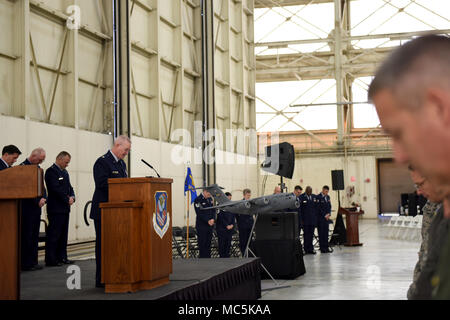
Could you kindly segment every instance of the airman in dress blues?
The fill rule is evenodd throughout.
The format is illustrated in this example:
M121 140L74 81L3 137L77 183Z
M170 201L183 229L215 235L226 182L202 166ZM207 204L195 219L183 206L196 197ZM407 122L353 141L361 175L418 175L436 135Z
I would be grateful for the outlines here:
M23 271L30 271L39 270L43 268L42 266L38 264L38 251L39 233L42 207L46 204L47 198L47 194L45 188L43 197L38 197L34 199L30 199L22 200L21 205L22 205L21 226L21 267ZM38 148L33 150L31 154L21 165L39 165L45 160L46 154L45 150L41 148Z
M299 185L298 185L294 187L294 193L297 198L299 203L301 203L300 197L302 193L303 188ZM297 208L298 216L298 222L299 226L298 230L300 234L302 227L301 218L301 206L299 206L298 210Z
M317 213L316 196L312 192L312 188L308 185L304 194L299 197L300 201L300 210L301 214L300 218L303 229L303 233L304 247L305 254L315 254L313 243L313 238L314 230L317 224Z
M128 154L131 148L131 141L127 136L121 135L115 140L114 145L106 154L97 159L93 168L93 173L95 184L95 190L93 195L90 216L90 218L94 220L96 235L96 246L95 250L96 254L96 287L105 287L101 282L101 211L99 207L99 203L108 202L108 179L113 178L126 178L128 175L125 162L123 160Z
M318 206L318 221L317 226L318 230L319 238L320 249L321 253L329 253L333 251L329 249L328 243L329 225L329 220L331 216L331 203L329 195L328 196L329 191L329 187L325 185L322 189L322 192L317 196Z
M207 190L203 190L203 192L195 199L194 204L195 209L196 213L196 227L199 249L199 258L211 258L211 244L214 222L215 224L215 209L203 210L201 209L211 207L213 206L213 201L211 195Z
M247 244L251 236L251 233L254 222L254 219L252 215L240 214L235 214L238 226L239 234L239 245L242 255L245 256L246 252ZM243 200L249 200L251 197L251 189L243 189Z
M75 201L75 195L74 190L70 182L70 178L66 169L70 162L72 156L67 152L62 150L58 155L54 164L45 171L45 180L48 192L47 205L47 215L49 223L47 233L46 250L45 261L47 266L60 266L64 264L72 264L74 261L68 260L67 253L67 248L69 224L70 208Z
M218 214L217 219L216 229L218 238L219 252L219 256L222 258L230 258L230 251L231 247L232 237L236 223L235 214L233 213L221 210ZM224 194L231 200L232 196L228 191Z

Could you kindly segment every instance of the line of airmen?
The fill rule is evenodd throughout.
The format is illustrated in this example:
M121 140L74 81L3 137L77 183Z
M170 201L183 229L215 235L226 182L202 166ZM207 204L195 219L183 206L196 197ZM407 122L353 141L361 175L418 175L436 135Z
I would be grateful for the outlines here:
M44 268L38 264L38 251L39 233L42 209L44 205L47 205L47 215L49 223L46 238L45 262L46 266L60 266L64 264L72 264L73 262L67 258L67 246L68 236L70 207L75 201L75 196L74 191L71 185L69 175L66 169L70 162L71 156L68 152L62 151L57 156L54 164L45 171L45 183L47 187L44 191L43 196L33 199L21 200L21 271L34 271ZM22 154L18 147L9 144L2 149L2 156L0 159L0 170L4 170L10 168L17 161L18 157ZM29 157L19 165L38 165L42 164L46 157L46 153L44 149L40 148L36 148L31 153Z
M219 252L219 256L222 258L230 257L230 252L233 230L237 224L239 232L239 245L242 255L245 256L251 233L254 222L253 215L235 214L226 211L220 210L216 217L215 209L205 210L200 209L214 206L211 194L206 190L204 190L195 200L196 220L196 226L198 241L200 258L211 258L211 243L214 225L216 222L216 230L218 238ZM294 192L300 204L298 209L299 219L299 233L302 228L304 232L304 250L305 254L316 254L313 245L313 236L316 226L318 230L320 249L321 253L328 253L332 252L328 245L328 236L331 213L331 202L328 193L330 188L325 185L322 189L321 193L317 195L312 194L312 188L308 186L304 195L300 186L295 187ZM252 197L250 189L244 189L243 194L243 200L248 200ZM281 188L277 186L273 193L281 193ZM231 201L231 194L227 191L226 195Z
M21 224L21 268L25 271L32 271L44 268L38 264L38 248L40 220L42 207L47 204L47 214L49 222L47 233L45 262L47 266L58 266L75 263L67 258L67 243L70 207L75 201L75 194L70 182L69 174L66 169L72 159L68 152L63 151L59 153L54 164L45 171L45 180L47 187L42 197L22 201ZM96 287L105 287L101 280L101 219L99 203L108 201L108 178L122 178L129 177L124 159L131 149L131 140L126 136L122 135L115 139L113 147L105 154L97 159L93 167L93 174L95 186L91 207L90 218L94 220L96 236L96 246L95 250L96 262ZM10 145L3 148L0 160L0 170L8 169L16 162L21 152L16 146ZM44 149L37 147L21 165L39 165L45 160L46 154Z
M299 231L303 228L303 245L305 254L316 254L313 244L313 238L316 227L318 229L319 243L321 253L331 253L332 251L328 244L329 224L332 223L330 219L331 215L331 203L329 194L329 188L326 184L322 188L322 192L316 195L312 194L312 188L309 186L306 187L305 193L302 193L302 188L298 184L294 189L294 193L297 197L300 205L298 209L299 217Z
M218 238L219 254L220 258L229 258L233 233L237 225L239 232L239 245L242 255L245 255L247 245L254 222L253 216L250 215L236 214L222 210L217 214L217 219L215 209L201 210L203 208L213 207L213 200L210 193L206 189L194 200L194 205L196 213L196 227L199 249L199 258L211 258L211 243L214 225L216 223L216 230ZM243 199L247 200L251 198L251 189L243 189ZM224 194L231 200L232 196L228 191Z

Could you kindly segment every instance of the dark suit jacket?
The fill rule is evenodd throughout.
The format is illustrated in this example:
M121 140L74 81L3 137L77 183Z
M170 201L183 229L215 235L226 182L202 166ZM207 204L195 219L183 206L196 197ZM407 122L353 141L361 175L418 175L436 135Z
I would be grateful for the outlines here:
M327 221L323 218L328 214L332 215L331 214L331 203L329 195L325 196L321 193L316 196L318 208L318 220L321 221Z
M48 192L47 207L47 212L50 214L55 213L66 214L70 212L69 197L75 197L74 191L71 185L69 175L67 170L62 170L55 164L54 164L46 170L45 175L45 180Z
M253 215L239 214L235 214L236 222L237 220L238 228L239 230L250 229L253 227L254 220ZM245 200L245 198L244 198L241 200Z
M41 207L39 207L39 203L42 198L48 199L47 198L47 192L45 188L44 188L43 192L43 196L32 199L28 199L22 200L22 212L28 214L41 214ZM27 159L20 164L21 165L32 165L27 158ZM39 164L38 167L40 168Z
M4 161L0 159L0 171L5 169L9 168L4 162Z
M213 227L208 224L208 221L212 219L216 220L215 213L215 209L203 210L201 210L201 208L205 208L212 207L213 203L212 198L205 198L202 193L194 200L194 205L196 213L196 228L199 229L212 229Z
M124 178L128 177L126 169L126 165L123 160L115 161L115 160L110 150L106 154L97 159L95 163L93 168L93 172L95 184L95 190L93 195L90 216L91 219L101 219L101 211L99 207L99 203L108 201L108 178Z
M305 193L304 193L299 197L300 201L300 207L301 217L300 217L302 225L309 225L316 226L317 224L317 211L318 209L316 195L312 194L308 197L309 196Z
M229 230L226 228L229 224L230 225L236 226L235 214L227 211L223 211L221 210L218 215L217 217L216 230L219 232L225 232L229 231L230 232L234 229Z

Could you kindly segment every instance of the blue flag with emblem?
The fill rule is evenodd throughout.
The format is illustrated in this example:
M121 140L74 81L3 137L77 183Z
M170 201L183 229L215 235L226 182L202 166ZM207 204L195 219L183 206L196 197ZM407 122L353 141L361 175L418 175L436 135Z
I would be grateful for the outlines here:
M187 171L187 175L185 181L184 189L184 193L186 196L186 192L190 191L191 193L191 204L193 203L197 196L193 179L190 167L188 167Z

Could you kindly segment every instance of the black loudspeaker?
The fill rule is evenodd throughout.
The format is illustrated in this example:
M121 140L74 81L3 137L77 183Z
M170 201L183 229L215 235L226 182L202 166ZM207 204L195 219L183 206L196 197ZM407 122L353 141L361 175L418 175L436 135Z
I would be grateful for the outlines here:
M261 263L266 267L273 277L284 279L293 279L305 273L305 267L304 263L301 243L299 239L298 218L298 212L284 212L278 213L263 214L259 215L255 227L255 240L252 244L252 250L254 250L257 257L261 258ZM263 272L261 277L268 277L267 273Z
M261 262L274 278L283 279L294 279L302 275L306 272L304 263L301 243L299 238L292 240L257 240L252 244L257 257L261 258ZM268 274L262 269L261 278L269 278Z
M408 215L411 216L416 216L417 214L417 205L418 195L417 197L416 193L410 193L408 199Z
M332 172L331 170L332 180L332 189L335 190L344 190L344 179L343 170L333 170Z
M261 168L265 171L284 177L291 179L292 178L295 164L295 155L294 148L291 144L285 142L275 145L267 146L265 150L266 160L262 163Z
M263 214L259 215L255 227L255 232L256 240L293 240L299 237L298 222L298 212L282 212L280 213L275 213Z

